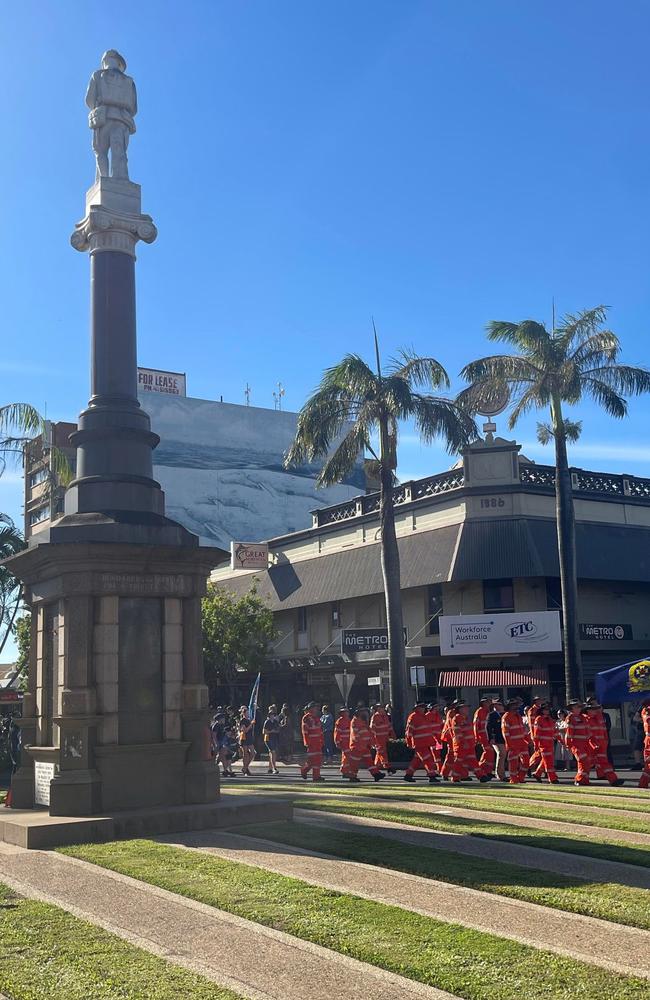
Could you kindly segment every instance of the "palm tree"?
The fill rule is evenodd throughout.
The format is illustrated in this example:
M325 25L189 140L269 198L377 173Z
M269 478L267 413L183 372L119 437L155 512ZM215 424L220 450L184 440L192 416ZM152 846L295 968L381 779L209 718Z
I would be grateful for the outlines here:
M584 398L589 398L613 417L624 418L628 411L627 397L650 391L650 371L618 362L621 346L615 334L604 327L607 309L600 306L564 318L549 331L544 324L531 320L518 322L494 321L487 326L487 339L512 345L519 353L488 356L468 364L461 373L470 384L459 396L459 402L473 412L479 412L487 400L510 396L512 407L508 425L512 429L523 415L532 410L548 410L551 422L538 424L538 438L543 444L554 441L556 476L556 515L562 599L566 697L584 697L584 689L579 634L574 504L566 443L577 441L581 431L581 422L567 420L562 407L576 405Z
M0 655L3 650L9 636L13 631L16 616L22 600L22 586L6 566L1 564L3 560L12 556L23 550L26 546L23 538L12 520L8 515L0 513Z
M12 461L16 462L22 459L24 447L32 438L45 433L46 422L36 408L26 403L11 403L0 407L0 476L8 463ZM56 448L51 448L51 468L53 475L61 482L65 484L72 478L70 466L63 452Z
M316 482L320 487L340 483L351 471L364 448L373 456L380 483L381 557L388 629L390 694L396 726L402 727L407 697L407 683L400 582L400 567L392 499L397 461L398 430L400 421L412 419L424 444L441 437L449 452L457 452L476 432L474 421L455 401L416 390L449 389L449 379L443 365L431 358L422 358L404 350L382 373L377 338L375 333L376 372L358 355L348 354L335 366L326 370L318 388L299 413L295 439L285 458L286 467L327 457ZM377 450L371 444L375 439L379 442Z

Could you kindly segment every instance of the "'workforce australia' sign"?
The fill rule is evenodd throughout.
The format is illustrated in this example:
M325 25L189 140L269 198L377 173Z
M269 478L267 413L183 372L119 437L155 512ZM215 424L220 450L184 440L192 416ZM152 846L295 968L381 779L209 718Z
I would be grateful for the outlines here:
M341 630L341 653L355 653L388 650L388 630L384 627L347 629ZM406 629L404 629L404 643L407 641Z
M554 651L562 649L559 611L542 611L517 613L497 613L480 615L440 616L440 650L442 655L463 655L521 653Z

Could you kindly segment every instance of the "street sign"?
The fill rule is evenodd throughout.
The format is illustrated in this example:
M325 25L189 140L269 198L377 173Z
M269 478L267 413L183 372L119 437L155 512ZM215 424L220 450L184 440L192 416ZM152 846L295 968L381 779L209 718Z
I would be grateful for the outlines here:
M354 675L345 672L341 673L335 673L334 676L344 701L347 704L348 697L354 681Z
M426 674L425 667L420 665L410 665L410 678L411 686L418 687L426 686Z
M368 652L388 650L388 629L382 626L371 628L342 629L341 634L341 653L351 653ZM407 632L404 628L404 643L407 643Z

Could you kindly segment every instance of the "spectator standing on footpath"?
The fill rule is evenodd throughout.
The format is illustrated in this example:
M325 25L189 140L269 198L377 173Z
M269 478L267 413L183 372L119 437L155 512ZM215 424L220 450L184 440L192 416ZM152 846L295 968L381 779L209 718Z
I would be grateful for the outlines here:
M501 718L505 711L503 703L497 700L493 702L487 721L487 730L490 743L495 754L495 773L498 780L505 781L506 777L507 751L501 725Z
M277 767L277 756L279 745L280 722L276 705L271 705L268 710L267 716L263 724L263 737L267 750L269 759L268 774L278 774L280 773Z
M323 743L324 763L329 765L332 761L335 753L334 734L334 727L335 721L329 705L325 703L322 707L322 712L320 720L323 732Z

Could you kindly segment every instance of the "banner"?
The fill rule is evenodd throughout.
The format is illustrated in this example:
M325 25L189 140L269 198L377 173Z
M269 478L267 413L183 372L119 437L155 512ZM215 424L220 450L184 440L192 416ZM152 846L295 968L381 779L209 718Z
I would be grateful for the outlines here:
M559 611L547 611L450 616L439 616L440 655L467 655L547 652L562 650Z
M604 704L619 704L625 701L650 698L650 659L638 659L596 674L595 682L596 694L599 701Z

